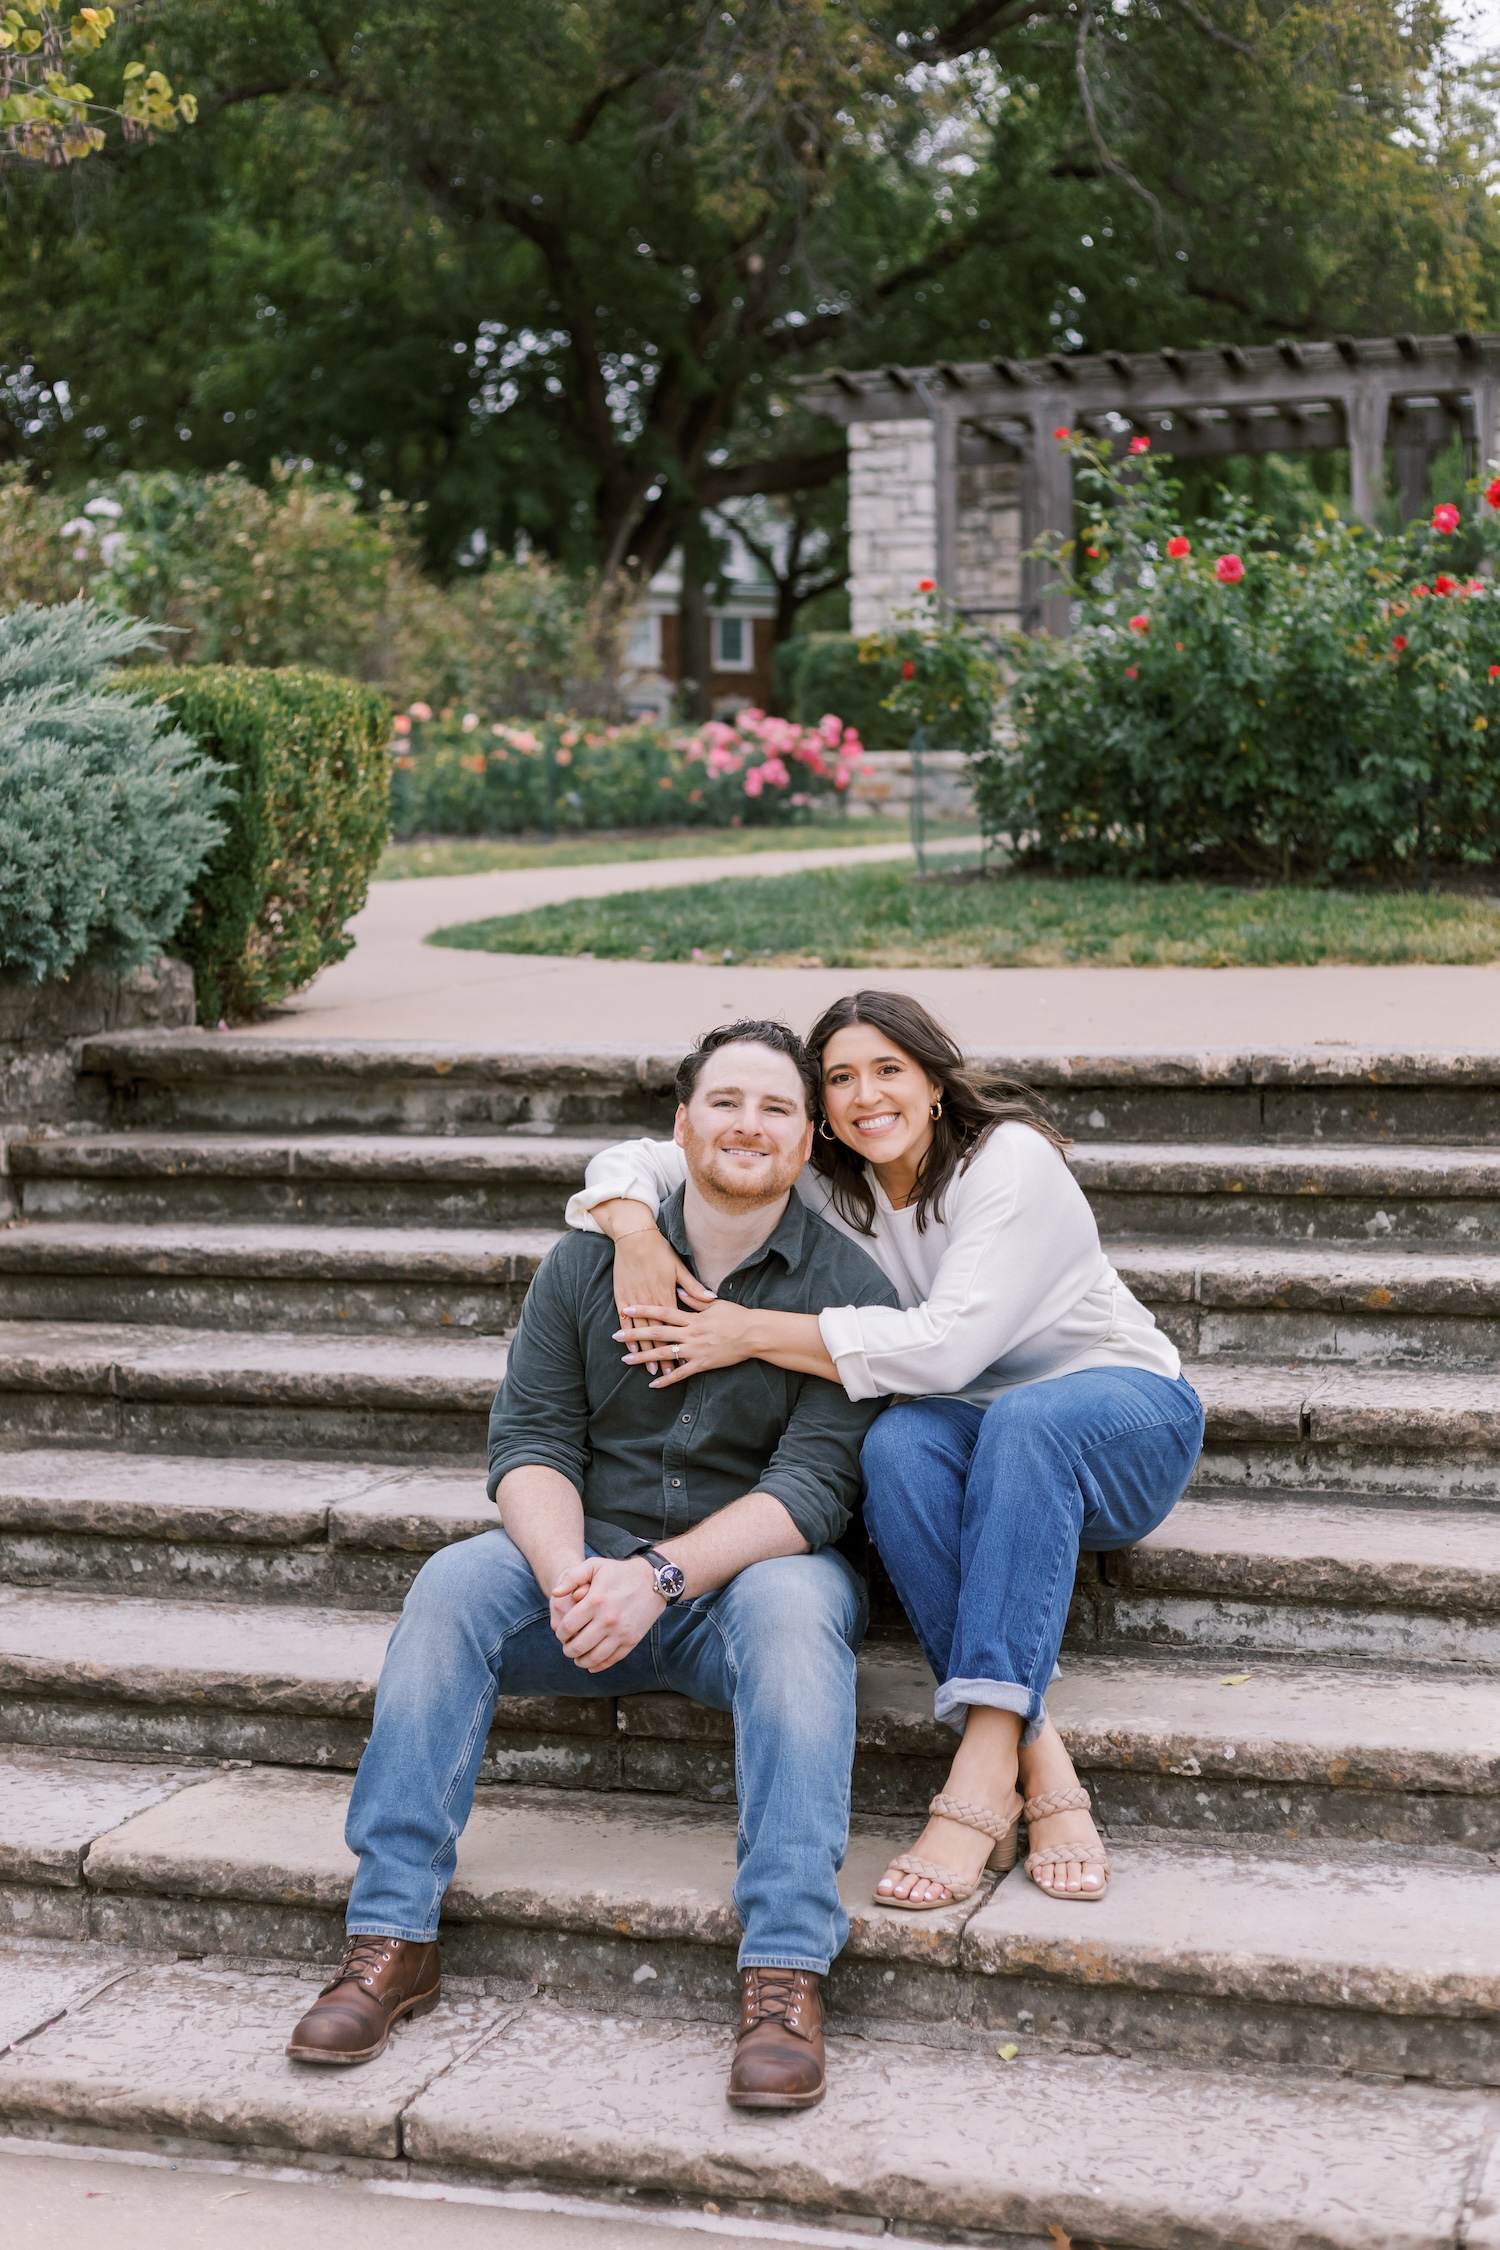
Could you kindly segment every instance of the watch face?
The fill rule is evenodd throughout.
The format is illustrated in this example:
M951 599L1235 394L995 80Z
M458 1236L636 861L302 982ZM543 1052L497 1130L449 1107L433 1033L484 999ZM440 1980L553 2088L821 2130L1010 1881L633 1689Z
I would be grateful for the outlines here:
M685 1588L685 1574L679 1566L667 1562L655 1573L658 1592L670 1602L680 1598Z

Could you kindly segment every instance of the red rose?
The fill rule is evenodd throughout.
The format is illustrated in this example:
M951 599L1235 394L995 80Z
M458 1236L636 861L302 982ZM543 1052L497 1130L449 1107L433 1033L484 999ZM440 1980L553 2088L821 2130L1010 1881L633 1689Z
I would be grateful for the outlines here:
M1496 477L1489 485L1486 490L1485 497L1491 507L1500 509L1500 477Z
M1060 425L1053 432L1054 438L1059 442L1065 442L1069 437L1071 433L1067 425Z
M1493 679L1500 678L1500 665L1491 665L1489 668L1489 677Z
M1125 678L1133 680L1138 679L1138 672L1137 668L1132 666L1125 669Z
M1451 576L1440 575L1434 580L1433 590L1436 594L1444 596L1454 593L1457 589L1457 583Z
M1412 600L1422 599L1429 595L1431 589L1425 584L1419 584L1412 589Z
M1149 617L1145 614L1137 614L1128 621L1130 630L1145 635L1149 630Z
M908 659L902 664L902 679L912 679L915 675L916 667L913 659Z
M1224 554L1217 560L1215 568L1218 581L1223 584L1235 584L1243 579L1245 572L1244 562L1237 554Z
M1408 638L1403 634L1397 634L1392 641L1392 649L1398 653L1406 650L1408 646Z
M1131 455L1138 455L1146 453L1150 447L1150 440L1148 436L1142 435L1136 435L1130 440L1128 450Z
M923 578L918 581L918 591L926 593L935 590L935 581L931 578Z
M1166 552L1169 558L1178 560L1191 554L1191 542L1186 537L1179 535L1168 540Z
M1433 527L1441 534L1448 535L1457 529L1460 521L1460 511L1457 506L1451 503L1441 503L1434 507L1432 518Z
M1086 548L1085 552L1088 557L1095 559L1099 558L1101 551L1097 546L1090 546Z

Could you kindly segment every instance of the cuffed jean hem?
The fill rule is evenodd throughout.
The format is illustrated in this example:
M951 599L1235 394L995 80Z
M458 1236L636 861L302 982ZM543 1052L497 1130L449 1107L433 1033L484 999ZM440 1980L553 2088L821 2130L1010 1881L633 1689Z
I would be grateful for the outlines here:
M736 1966L741 1970L752 1968L798 1971L819 1976L827 1976L831 1963L829 1958L815 1959L802 1959L785 1956L748 1955L742 1950Z
M961 1734L965 1729L968 1707L982 1706L1014 1712L1025 1721L1020 1738L1020 1747L1028 1747L1040 1736L1046 1721L1045 1701L1039 1694L1022 1685L981 1679L945 1681L937 1690L934 1701L934 1719Z
M423 1931L403 1927L393 1928L387 1924L373 1925L366 1923L346 1922L346 1935L350 1937L363 1936L387 1937L413 1943L428 1944L438 1942L438 1927Z

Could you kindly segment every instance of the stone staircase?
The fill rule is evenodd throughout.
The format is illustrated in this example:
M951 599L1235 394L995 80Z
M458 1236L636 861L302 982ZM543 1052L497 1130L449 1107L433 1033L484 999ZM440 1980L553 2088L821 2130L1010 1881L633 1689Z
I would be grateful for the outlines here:
M967 1905L918 1919L872 1905L871 1884L944 1771L952 1740L930 1720L931 1682L887 1589L862 1664L848 1947L830 1982L837 2036L830 2099L816 2119L735 2119L720 2094L733 1992L733 1740L726 1720L668 1696L501 1705L446 1916L451 1999L367 2070L310 2085L279 2054L286 2025L338 1944L349 1866L340 1831L392 1613L425 1554L485 1527L484 1423L521 1298L591 1151L612 1135L665 1127L673 1055L299 1043L187 1034L98 1037L84 1046L75 1129L11 1142L0 1269L0 1926L0 2114L13 2132L559 2186L940 2235L1134 2246L1500 2243L1500 1055L994 1057L1054 1101L1119 1270L1181 1346L1208 1410L1208 1448L1190 1496L1140 1549L1083 1563L1054 1710L1094 1795L1118 1865L1109 1897L1086 1912L1049 1901L1019 1873Z

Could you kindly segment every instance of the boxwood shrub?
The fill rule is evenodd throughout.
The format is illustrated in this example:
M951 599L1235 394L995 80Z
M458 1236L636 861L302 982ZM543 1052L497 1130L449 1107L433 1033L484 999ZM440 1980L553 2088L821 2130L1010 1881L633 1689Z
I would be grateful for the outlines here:
M383 694L354 682L298 666L270 671L242 666L152 667L132 671L129 686L153 693L205 753L226 771L235 795L226 807L226 833L199 875L174 947L194 969L200 1022L250 1018L284 998L352 949L344 925L362 905L389 828L389 704Z

